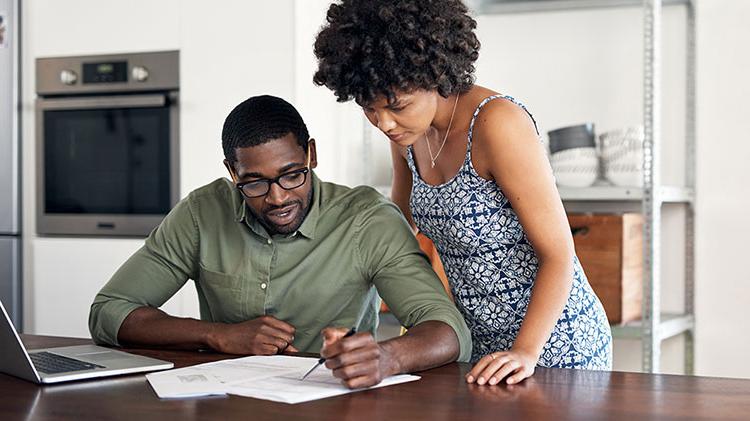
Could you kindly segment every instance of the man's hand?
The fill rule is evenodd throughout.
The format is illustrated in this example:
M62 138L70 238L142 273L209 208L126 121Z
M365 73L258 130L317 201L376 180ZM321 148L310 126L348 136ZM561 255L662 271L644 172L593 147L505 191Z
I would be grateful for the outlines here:
M270 316L263 316L258 318L240 323L219 325L210 336L209 345L216 351L229 354L248 355L273 355L282 352L299 352L291 345L293 341L295 332L294 326Z
M397 372L388 368L393 362L387 350L379 345L370 333L360 333L344 338L348 330L343 328L327 328L322 331L324 343L320 353L322 357L326 358L325 366L333 371L333 375L341 380L344 385L351 389L362 388L376 385L386 377Z

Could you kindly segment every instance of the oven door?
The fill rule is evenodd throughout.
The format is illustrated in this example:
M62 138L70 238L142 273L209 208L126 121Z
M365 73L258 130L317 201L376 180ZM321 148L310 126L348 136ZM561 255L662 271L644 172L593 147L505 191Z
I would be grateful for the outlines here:
M159 94L40 98L37 102L37 233L45 235L145 236L161 221L178 199L178 113L176 92Z

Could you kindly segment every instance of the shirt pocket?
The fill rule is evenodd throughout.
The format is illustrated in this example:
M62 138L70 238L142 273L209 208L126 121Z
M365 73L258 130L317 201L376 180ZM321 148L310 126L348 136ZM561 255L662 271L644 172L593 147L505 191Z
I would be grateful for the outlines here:
M201 266L198 281L206 301L212 320L216 322L235 323L243 321L247 319L244 310L246 302L245 295L243 291L244 279L240 276L211 271Z

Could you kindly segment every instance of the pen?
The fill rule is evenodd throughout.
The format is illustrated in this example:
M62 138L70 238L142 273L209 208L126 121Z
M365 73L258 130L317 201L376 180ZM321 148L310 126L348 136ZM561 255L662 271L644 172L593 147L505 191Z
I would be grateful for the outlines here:
M371 287L361 306L360 310L354 325L343 337L344 338L354 335L357 331L367 309L369 303L375 295L376 291L375 287ZM302 377L300 381L304 380L310 374L316 369L323 364L326 360L325 358L321 357L315 365L306 373Z

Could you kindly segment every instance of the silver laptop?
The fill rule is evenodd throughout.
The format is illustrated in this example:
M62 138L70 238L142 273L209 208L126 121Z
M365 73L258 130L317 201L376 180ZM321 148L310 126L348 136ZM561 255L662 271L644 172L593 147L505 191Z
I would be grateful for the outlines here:
M174 368L173 363L93 345L86 345L38 349L28 352L22 343L1 301L0 303L3 315L0 319L0 372L8 374L38 383L56 383L60 382Z

